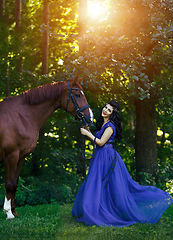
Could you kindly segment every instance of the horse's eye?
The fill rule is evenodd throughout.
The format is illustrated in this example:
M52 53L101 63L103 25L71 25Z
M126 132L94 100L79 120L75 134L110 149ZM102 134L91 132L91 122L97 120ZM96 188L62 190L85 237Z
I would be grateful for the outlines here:
M82 96L79 94L75 94L76 97L79 98Z

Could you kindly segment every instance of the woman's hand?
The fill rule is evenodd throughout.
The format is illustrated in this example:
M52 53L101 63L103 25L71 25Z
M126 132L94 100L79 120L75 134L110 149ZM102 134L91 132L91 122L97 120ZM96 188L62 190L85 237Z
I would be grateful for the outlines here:
M102 139L96 138L96 140L95 141L97 145L102 146L107 142L113 133L113 131L112 127L107 127L109 128L106 128L101 138ZM89 139L90 137L90 140L94 141L95 137L91 132L83 128L80 128L81 134L84 135L86 135Z
M87 136L89 132L87 132L89 131L83 128L80 128L81 133L82 135L86 135Z

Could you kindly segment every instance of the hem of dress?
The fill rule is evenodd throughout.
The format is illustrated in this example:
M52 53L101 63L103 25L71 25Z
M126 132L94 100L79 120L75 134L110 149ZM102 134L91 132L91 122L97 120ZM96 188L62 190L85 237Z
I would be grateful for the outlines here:
M158 218L153 222L146 221L144 222L140 221L142 222L131 221L130 223L130 221L126 224L118 224L120 225L113 224L109 223L111 224L102 223L104 224L97 224L93 223L89 224L86 223L85 220L82 219L83 216L77 217L76 216L76 221L78 222L82 222L86 224L88 226L92 226L94 225L100 227L128 227L134 224L150 224L155 225L160 219L163 215L166 210L173 204L173 200L172 203L165 208L160 214L160 216L158 216Z

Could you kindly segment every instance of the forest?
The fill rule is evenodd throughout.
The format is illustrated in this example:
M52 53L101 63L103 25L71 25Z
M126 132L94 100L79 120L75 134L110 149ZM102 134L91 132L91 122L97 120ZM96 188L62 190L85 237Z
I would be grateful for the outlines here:
M0 0L0 101L9 96L16 96L29 89L46 84L65 80L80 75L83 79L81 84L88 102L94 114L94 122L89 129L94 133L96 120L99 116L100 110L108 100L114 99L118 101L121 107L121 118L123 130L123 137L121 143L115 143L115 148L121 156L132 178L143 185L154 185L173 194L173 191L173 102L173 0L119 0L115 1L107 0L23 0ZM90 159L93 151L93 144L86 138L85 163L82 154L82 136L80 132L80 122L74 120L73 116L58 108L40 129L37 145L33 153L27 156L21 172L16 195L16 206L34 205L57 202L61 204L73 202L85 175L85 165L87 174ZM0 163L0 206L3 206L5 192L4 177L5 179L4 163Z

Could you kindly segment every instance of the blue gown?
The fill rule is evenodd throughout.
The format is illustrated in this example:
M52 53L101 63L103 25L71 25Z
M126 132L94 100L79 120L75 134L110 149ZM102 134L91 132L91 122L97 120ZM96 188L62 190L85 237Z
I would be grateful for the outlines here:
M101 130L95 133L95 136L100 139L106 128L110 126L113 130L113 133L107 143L101 147L97 146L94 153L94 160L91 159L89 167L89 172L86 179L81 186L77 194L72 211L72 216L77 217L76 221L83 222L87 225L108 226L121 227L128 226L135 223L151 223L153 224L157 222L168 207L173 203L173 199L168 192L165 192L153 186L144 186L140 185L131 178L122 159L109 142L113 142L116 134L116 130L115 125L111 122L107 122L101 129ZM115 157L116 153L116 163L114 167Z

